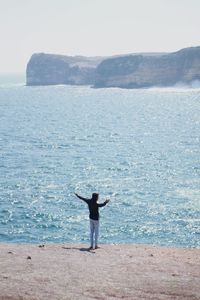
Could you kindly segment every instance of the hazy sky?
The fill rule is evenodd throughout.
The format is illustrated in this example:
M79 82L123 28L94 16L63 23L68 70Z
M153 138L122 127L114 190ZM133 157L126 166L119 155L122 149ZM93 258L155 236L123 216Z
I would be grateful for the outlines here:
M194 46L200 46L200 0L0 0L0 35L1 39L0 54L0 72L25 71L27 62L32 54L36 52L44 52L70 55L103 56L115 54L121 54L137 52L156 52L165 51L170 52L178 50L185 47Z

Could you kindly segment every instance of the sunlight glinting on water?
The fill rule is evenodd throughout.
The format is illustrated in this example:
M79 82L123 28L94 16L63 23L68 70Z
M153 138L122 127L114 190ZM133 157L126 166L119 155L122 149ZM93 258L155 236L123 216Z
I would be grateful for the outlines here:
M1 116L0 137L0 178L0 196L1 200L0 213L0 241L21 242L88 242L88 211L86 205L74 196L75 191L89 198L94 191L100 192L100 201L111 197L111 203L106 207L101 209L100 239L102 243L153 243L157 244L190 247L200 247L200 159L200 95L198 89L155 89L135 90L105 89L96 90L86 87L53 86L49 87L14 86L0 87L0 112Z

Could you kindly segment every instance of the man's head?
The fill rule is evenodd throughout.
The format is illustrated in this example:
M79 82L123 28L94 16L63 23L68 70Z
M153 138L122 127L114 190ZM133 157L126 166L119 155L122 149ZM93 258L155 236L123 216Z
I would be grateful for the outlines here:
M96 202L98 201L99 194L97 193L93 193L92 196L92 200Z

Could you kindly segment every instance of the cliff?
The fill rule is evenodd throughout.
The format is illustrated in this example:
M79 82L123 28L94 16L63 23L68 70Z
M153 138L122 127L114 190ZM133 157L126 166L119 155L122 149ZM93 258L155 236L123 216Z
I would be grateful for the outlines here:
M164 54L136 54L116 56L107 58L99 57L90 58L78 56L73 57L60 55L46 54L33 54L27 66L27 85L43 85L60 84L83 85L90 85L97 88L106 87L137 88L156 86L164 87L179 84L190 84L194 81L200 81L200 47L193 47L183 49L177 52Z
M34 85L53 85L60 84L83 85L94 84L95 71L98 64L101 62L101 58L98 57L90 58L78 56L73 57L61 55L49 54L41 53L37 53L32 55L27 65L26 74L26 84L31 86Z
M200 80L200 47L195 47L193 48L186 48L174 53L166 54L157 56L131 55L122 57L106 59L99 64L96 71L95 87L111 87L132 88L136 88L156 86L172 86L179 83L189 84L196 80Z

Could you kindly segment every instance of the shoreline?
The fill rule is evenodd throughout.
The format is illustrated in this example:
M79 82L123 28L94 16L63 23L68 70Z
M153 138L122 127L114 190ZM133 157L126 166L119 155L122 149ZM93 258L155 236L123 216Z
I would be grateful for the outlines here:
M0 243L0 300L8 300L71 299L175 299L188 299L195 300L200 299L200 286L199 282L200 274L200 249L194 248L180 248L138 244L100 245L100 249L89 251L86 245L82 244L22 244Z

